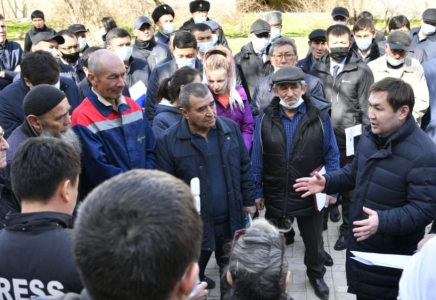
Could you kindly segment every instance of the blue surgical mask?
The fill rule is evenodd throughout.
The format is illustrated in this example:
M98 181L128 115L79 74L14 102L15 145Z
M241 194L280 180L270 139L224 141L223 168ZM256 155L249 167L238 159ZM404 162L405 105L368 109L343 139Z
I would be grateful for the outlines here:
M282 98L280 98L280 102L279 104L284 107L291 110L298 108L304 101L301 97L300 98L297 102L292 105L288 105Z
M372 38L355 38L355 42L356 42L358 48L362 51L366 50L371 46L372 42Z
M423 22L422 21L421 28L420 30L426 35L431 35L436 32L436 27L429 24L427 24Z
M333 20L332 25L341 25L346 26L347 24L347 22L343 21L334 21Z
M134 49L130 46L125 46L121 47L117 47L114 52L120 57L123 62L125 61L129 61L130 58L132 54L133 50Z
M196 16L195 18L194 16L194 21L196 24L205 22L207 19L207 17L205 16Z
M193 59L180 59L176 58L176 63L179 69L185 66L192 67L190 68L195 68L195 58Z
M174 30L174 23L170 22L172 23L164 23L163 26L163 32L167 35L171 34Z
M254 40L253 45L255 49L261 52L264 52L268 45L269 45L270 41L270 39L265 37L264 38L260 38L256 37Z
M277 28L271 28L270 37L271 41L274 41L281 36L281 30Z
M208 42L206 42L198 43L199 51L200 53L204 54L208 50L214 46L214 42L212 41Z

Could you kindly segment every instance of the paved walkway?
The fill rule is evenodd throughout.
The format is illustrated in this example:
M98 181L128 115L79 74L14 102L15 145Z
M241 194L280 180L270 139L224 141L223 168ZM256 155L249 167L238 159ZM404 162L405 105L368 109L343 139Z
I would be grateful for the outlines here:
M341 251L334 250L333 247L338 237L338 228L342 220L338 223L334 223L329 220L328 226L328 230L323 232L325 250L332 256L334 263L333 267L328 267L324 279L330 289L330 295L329 300L340 300L351 299L356 300L355 296L346 292L347 288L345 270L345 250ZM296 242L286 247L286 255L288 259L288 264L291 271L291 279L287 289L289 295L295 300L314 300L319 299L314 293L312 286L310 284L306 275L306 268L303 261L305 248L295 221L294 228L296 232L295 241ZM215 258L211 258L205 273L209 277L213 279L218 284L215 288L209 292L208 300L215 300L220 299L219 284L219 273Z

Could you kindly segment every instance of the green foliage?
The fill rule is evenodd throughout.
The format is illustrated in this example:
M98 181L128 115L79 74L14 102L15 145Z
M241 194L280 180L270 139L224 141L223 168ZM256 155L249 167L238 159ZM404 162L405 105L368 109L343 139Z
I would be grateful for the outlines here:
M17 40L24 39L24 37L26 33L33 25L30 23L15 23L7 21L6 23L7 25L7 39L10 40Z

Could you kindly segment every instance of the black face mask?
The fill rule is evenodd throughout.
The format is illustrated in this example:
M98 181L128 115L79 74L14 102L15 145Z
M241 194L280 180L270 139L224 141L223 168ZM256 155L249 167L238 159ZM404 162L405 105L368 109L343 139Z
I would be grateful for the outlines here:
M348 54L349 52L349 47L333 47L335 48L330 48L330 57L337 62L342 62Z
M65 54L61 52L62 58L69 63L77 63L75 62L79 59L80 53L81 52L77 52L70 54Z

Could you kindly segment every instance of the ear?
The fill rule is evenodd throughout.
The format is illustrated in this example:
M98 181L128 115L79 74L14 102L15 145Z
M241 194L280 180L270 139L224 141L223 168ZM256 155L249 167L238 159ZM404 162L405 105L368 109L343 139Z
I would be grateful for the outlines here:
M279 97L279 94L276 88L276 86L275 88L273 85L272 90L275 96Z
M233 281L232 276L230 272L231 271L227 271L226 276L227 281L231 287L233 285Z
M311 41L308 41L308 45L310 48L311 44Z
M31 114L26 117L29 123L34 129L37 133L41 133L42 129L42 123L40 119L36 116Z
M94 86L97 81L97 77L92 73L88 73L88 77L87 75L89 81L90 81L93 86Z
M185 108L179 108L179 109L182 114L184 118L188 120L189 119L188 112Z
M387 42L384 46L385 50L387 51L389 46L388 46Z
M408 115L410 110L408 106L407 105L403 105L399 110L399 118L400 120L404 120L406 119Z
M303 92L302 95L304 95L306 93L307 89L307 84L303 87L302 92Z
M137 32L138 30L137 29L133 29L134 36L136 37L137 36Z
M34 88L33 87L33 86L30 81L26 78L24 78L24 82L26 86L30 89Z
M286 294L287 290L287 287L289 283L291 272L292 271L288 271L286 276L285 283L283 289L283 290Z
M107 50L112 51L113 51L113 49L111 45L109 44L107 44L106 47Z
M69 203L71 201L69 193L70 185L71 185L71 181L67 179L61 183L60 189L61 197L65 203Z
M183 295L188 295L193 289L196 283L198 277L199 271L199 267L197 262L193 262L188 268L180 283L179 287L180 291Z

